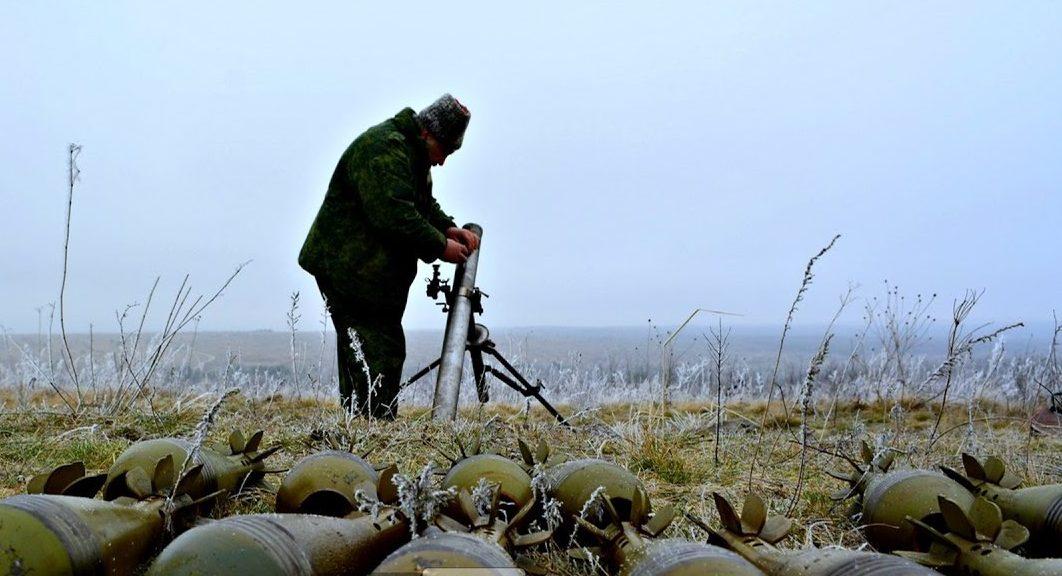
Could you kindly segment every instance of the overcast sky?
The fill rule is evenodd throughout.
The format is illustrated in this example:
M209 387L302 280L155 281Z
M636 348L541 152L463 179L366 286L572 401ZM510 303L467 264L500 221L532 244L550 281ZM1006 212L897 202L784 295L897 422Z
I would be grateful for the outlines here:
M1062 304L1059 223L1062 211L1062 5L1056 2L641 2L629 4L580 2L286 3L258 2L3 2L0 8L0 196L1 326L17 332L36 331L38 308L58 299L66 192L65 145L80 142L82 179L75 191L67 304L70 329L115 330L115 310L143 300L156 275L167 298L188 273L197 292L211 291L242 261L253 260L203 318L203 329L283 329L289 295L301 291L305 324L316 322L321 299L295 259L340 153L359 132L408 106L418 109L449 90L473 113L463 149L433 173L439 203L461 222L476 221L486 228L478 283L490 296L484 321L495 326L676 324L695 306L742 312L744 322L781 323L809 258L837 232L845 235L820 265L800 319L826 321L849 282L865 297L880 295L885 278L909 294L938 292L943 314L966 287L986 290L979 314L988 321L1045 320ZM444 320L417 283L405 318L408 327L441 327Z

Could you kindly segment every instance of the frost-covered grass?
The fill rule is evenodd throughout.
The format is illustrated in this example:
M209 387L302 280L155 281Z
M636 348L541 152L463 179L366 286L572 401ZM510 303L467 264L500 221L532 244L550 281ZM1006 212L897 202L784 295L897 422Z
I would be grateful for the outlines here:
M468 447L481 434L484 447L518 458L517 438L535 445L543 439L552 447L551 463L579 457L603 457L631 469L644 481L653 502L671 502L679 508L714 522L710 493L716 490L739 502L747 492L751 445L757 441L756 425L763 416L764 404L735 401L726 406L719 439L720 464L713 464L716 434L714 405L703 402L674 403L668 410L652 403L608 404L581 411L573 420L572 430L555 424L542 409L507 404L465 409L458 425L433 423L424 408L407 408L395 423L346 418L331 398L318 400L236 394L222 402L209 433L210 441L222 443L232 429L265 429L267 443L281 443L285 449L271 459L271 467L284 468L304 456L323 449L348 449L378 464L397 463L402 474L413 478L433 462L445 468L459 441ZM913 400L901 402L905 425L896 427L894 402L839 401L826 421L828 399L820 400L806 423L816 449L807 452L807 477L792 514L798 529L787 545L801 546L808 542L858 547L865 544L859 530L846 520L845 507L834 504L828 496L842 486L823 472L828 468L843 470L846 463L823 452L855 455L860 441L901 450L896 466L960 466L959 453L967 450L979 455L998 454L1032 484L1062 481L1062 438L1030 435L1024 408L986 401L952 405L943 416L938 439L926 454L927 438L936 416L935 404ZM73 460L82 460L91 470L104 470L126 446L139 439L173 435L189 437L218 397L212 395L190 400L164 394L155 398L153 411L145 406L110 416L88 410L76 417L67 413L62 402L45 391L21 400L11 391L4 391L0 419L0 497L22 492L30 475ZM756 466L750 487L765 497L775 512L782 514L793 497L800 461L799 418L792 414L787 418L778 405L771 407L763 437L763 461ZM215 516L271 510L273 494L265 491L249 493L215 511ZM558 574L587 574L556 548L543 554ZM680 516L668 535L698 539L706 537ZM280 480L275 475L268 480L273 488Z

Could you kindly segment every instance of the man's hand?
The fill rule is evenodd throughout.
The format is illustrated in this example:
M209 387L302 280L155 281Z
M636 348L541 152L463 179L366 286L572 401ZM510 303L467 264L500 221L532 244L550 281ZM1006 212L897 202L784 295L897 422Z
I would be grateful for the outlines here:
M479 237L471 231L463 228L453 227L447 229L445 234L448 239L456 241L468 248L469 252L476 250L479 244Z
M448 263L460 264L464 263L467 259L469 253L469 249L461 243L453 239L447 239L445 248L440 258Z

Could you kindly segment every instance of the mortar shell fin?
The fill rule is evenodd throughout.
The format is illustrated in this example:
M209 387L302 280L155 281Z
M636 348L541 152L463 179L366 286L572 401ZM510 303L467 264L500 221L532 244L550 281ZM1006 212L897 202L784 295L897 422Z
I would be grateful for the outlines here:
M1026 527L1013 520L1003 520L1001 512L997 505L983 497L977 498L972 505L969 512L963 511L958 504L943 496L938 497L941 509L944 514L947 529L952 533L971 542L987 542L1008 550L1025 543L1030 538L1030 532ZM972 537L964 525L964 522L974 527Z
M532 467L535 463L533 455L529 446L522 439L518 439L518 447L522 458L524 462L528 467Z
M47 473L36 476L30 480L26 491L31 494L51 494L55 495L62 494L65 488L86 474L86 468L81 461L58 466Z
M767 516L767 511L765 503L759 495L754 493L749 493L746 497L741 515L741 522L744 534L759 534L765 524Z
M649 513L649 505L648 498L644 491L641 487L636 487L632 495L630 518L647 518Z
M994 484L999 484L1002 479L1005 472L1005 465L1003 461L995 455L990 455L985 461L983 465L985 473L985 479Z
M124 479L126 486L133 495L138 499L144 499L153 494L153 490L151 480L147 475L142 468L137 467L132 469L125 473Z
M1013 520L1007 519L1002 522L999 530L994 540L995 545L1007 550L1013 549L1024 544L1029 540L1031 535L1029 530L1023 525Z
M715 502L717 510L720 516L720 521L724 528L736 534L742 534L742 523L740 518L728 500L717 492L713 492L713 498Z
M609 518L612 523L618 526L622 524L623 518L618 511L613 503L612 499L606 493L602 492L599 497L601 503ZM638 493L636 489L634 493Z
M269 448L258 453L251 458L248 463L253 464L264 461L267 458L271 456L281 450L284 446L277 444Z
M759 534L760 539L770 544L775 544L785 538L791 530L792 522L789 518L779 515L774 516L769 516Z
M64 488L62 494L69 496L75 496L87 498L93 498L100 490L105 482L107 477L107 473L101 473L80 478Z
M529 500L521 509L517 511L509 522L510 529L514 530L524 523L533 509L536 502L536 499L533 492Z
M987 481L987 475L985 470L980 461L975 457L967 453L963 453L962 456L963 467L967 477L977 480Z
M967 477L955 470L946 466L940 466L940 469L944 475L958 483L971 492L976 494L978 490L976 486Z
M153 492L157 494L166 491L173 490L175 477L174 462L172 455L168 454L158 461L154 469L152 481Z
M906 521L912 524L917 530L931 539L933 543L941 545L951 552L956 553L960 551L959 545L948 538L942 533L928 524L920 520L907 516Z
M830 499L834 501L839 502L843 501L857 494L857 492L851 488L844 488L836 491L830 494Z
M188 469L177 481L173 491L173 495L178 496L187 494L192 488L202 475L203 464L197 464Z
M895 460L895 453L891 450L887 450L879 459L876 464L879 469L883 472L887 472L891 467Z
M243 453L246 446L246 440L242 432L238 430L233 430L228 437L228 444L230 449L230 453L234 455Z
M923 521L907 516L906 521L911 523L917 532L927 537L931 543L928 552L912 551L893 551L895 555L906 558L928 567L936 569L948 569L955 565L963 548L956 542Z
M607 542L610 538L608 533L582 517L576 517L575 519L580 528L586 531L602 542Z
M512 540L512 544L514 548L526 548L544 543L552 537L552 531L538 531L532 533L516 535Z
M47 473L39 474L32 477L27 484L27 493L32 494L40 494L44 492L44 486L51 472Z
M550 450L548 445L544 439L540 439L536 451L535 457L538 464L545 464L550 454Z
M676 515L674 508L667 505L659 507L652 518L642 527L643 532L653 537L657 537L667 529L673 521Z
M873 464L874 457L874 453L872 449L868 443L863 439L860 446L862 459L864 463L869 465Z
M852 478L851 475L845 473L830 469L826 469L825 472L827 475L837 480L847 482L851 482Z
M247 441L244 447L244 453L250 453L257 452L259 449L264 436L264 431L258 430L252 434L252 435Z
M463 514L473 522L473 524L478 524L479 516L479 512L470 494L467 490L463 489L457 494L458 503Z
M435 525L442 530L447 532L466 533L470 531L468 526L457 520L445 514L439 514L435 520Z
M394 477L398 472L397 464L391 464L379 472L379 479L377 485L377 496L381 502L388 504L392 504L398 501L399 497L396 485L394 481Z
M993 536L999 532L1003 521L1001 509L983 498L976 498L972 504L967 514L975 530L979 534L989 536Z
M1011 489L1018 488L1022 483L1022 479L1008 470L1003 460L998 457L993 455L988 458L985 463L985 467L989 481L1004 488Z
M943 497L938 498L941 513L949 530L967 540L973 541L977 541L978 538L975 527L963 510L955 502Z

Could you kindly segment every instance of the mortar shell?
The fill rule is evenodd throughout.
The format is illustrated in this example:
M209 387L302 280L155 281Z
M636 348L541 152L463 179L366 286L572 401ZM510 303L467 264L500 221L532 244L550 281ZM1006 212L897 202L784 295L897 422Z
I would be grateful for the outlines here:
M483 479L489 484L497 485L501 503L512 514L524 507L532 499L531 477L519 464L507 458L493 454L481 454L468 457L458 462L451 468L443 479L441 485L443 489L454 487L458 492L465 489L471 494ZM451 516L468 521L475 520L465 517L456 501L450 501L445 512Z
M188 440L175 438L160 438L135 443L122 452L108 471L108 476L103 488L103 497L109 501L122 496L134 497L120 479L128 472L135 468L141 468L150 478L159 460L169 455L179 470L193 446ZM244 485L253 485L262 478L262 463L248 464L242 462L242 456L226 456L204 446L200 448L198 462L203 465L201 476L190 484L188 494L193 498L198 498L219 490L234 492Z
M734 552L715 546L676 539L664 539L649 542L646 546L629 554L618 572L619 576L762 576L763 572Z
M456 576L469 574L473 569L476 576L516 576L524 573L517 569L510 556L499 546L468 534L458 533L446 533L436 530L429 530L422 536L407 544L389 556L371 573L375 576L411 576L425 574L443 575L448 574Z
M631 518L635 490L645 490L641 481L629 471L615 464L603 460L593 459L582 459L567 462L549 469L546 473L550 483L552 497L560 502L563 514L568 518L578 516L589 499L598 488L603 488L623 520L639 526L647 519L647 514L639 518ZM592 518L585 519L597 524L604 519Z
M204 576L221 574L227 576L355 576L367 574L386 556L409 538L408 527L396 521L375 519L365 516L354 519L337 518L305 514L262 514L230 517L189 530L164 549L147 572L148 576Z
M977 488L979 495L983 496L999 506L1004 519L1014 520L1023 525L1029 530L1030 538L1026 548L1030 555L1038 557L1062 558L1062 485L1058 484L1032 487L1013 490L982 482Z
M377 487L379 475L373 467L356 455L340 451L327 451L307 456L294 465L284 477L278 490L276 500L276 511L283 513L306 513L330 516L345 516L357 507L356 494L360 489L367 498L378 499Z
M907 516L925 521L932 525L940 525L938 496L943 495L955 501L963 508L967 508L972 504L974 497L958 483L938 473L924 470L905 470L878 475L870 479L861 501L862 518L860 523L866 526L865 531L866 538L877 550L885 552L901 548L910 549L924 547L925 543L917 540L914 527L905 520Z
M956 560L955 567L957 572L963 574L974 574L982 576L1057 576L1062 574L1062 559L1056 558L1031 559L1020 556L996 546L980 543L962 542L962 550ZM956 538L951 540L956 543Z
M71 576L125 575L133 573L155 550L163 535L163 522L158 503L127 505L79 497L48 495L19 495L0 501L0 564L0 576L42 575Z
M800 552L779 552L773 557L775 567L767 571L772 576L940 576L937 572L906 559L891 555L840 549L816 549Z

